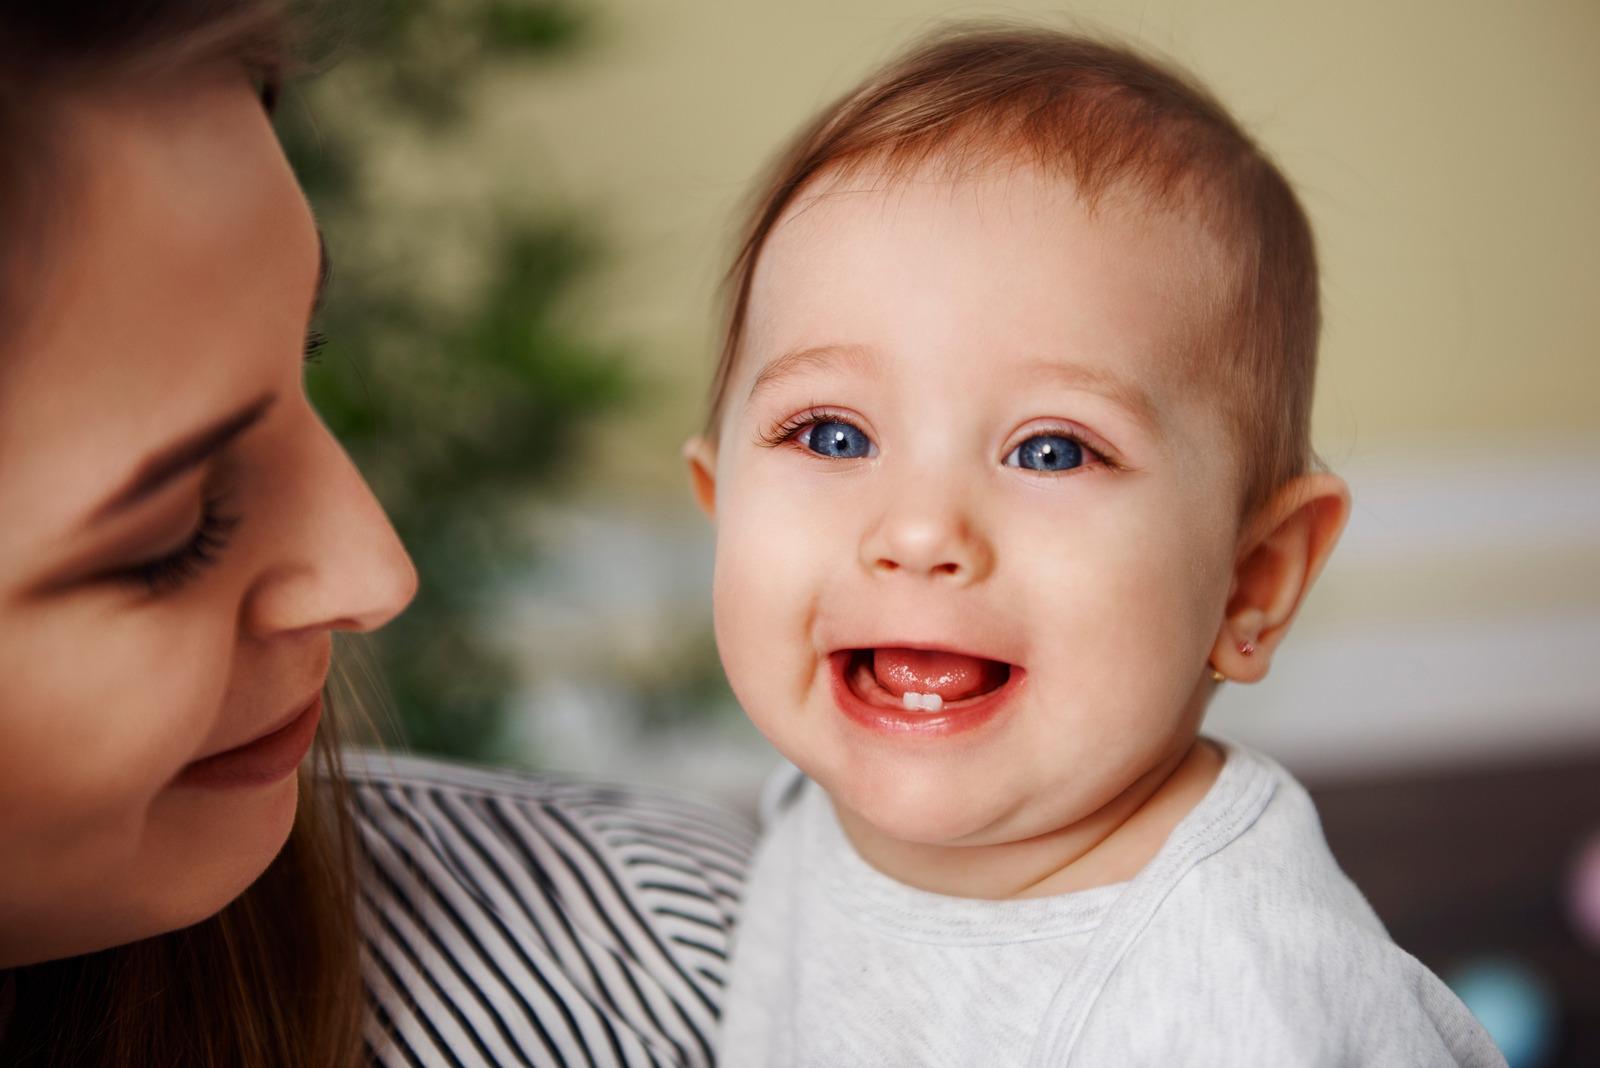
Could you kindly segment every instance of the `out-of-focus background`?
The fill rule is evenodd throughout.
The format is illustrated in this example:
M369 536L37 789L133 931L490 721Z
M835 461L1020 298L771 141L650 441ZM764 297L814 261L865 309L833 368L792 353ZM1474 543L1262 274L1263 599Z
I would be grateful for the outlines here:
M1591 1L1292 4L1110 0L1073 6L944 4L929 0L732 4L715 0L421 0L366 9L341 26L340 63L290 94L280 126L326 231L336 276L320 323L329 340L311 383L325 414L372 478L418 561L424 585L415 607L380 639L377 662L408 744L433 752L690 788L747 808L773 758L731 702L709 637L710 528L689 503L677 447L697 426L716 341L714 295L744 197L764 162L803 120L913 38L951 18L1000 17L1109 32L1184 64L1212 87L1285 167L1312 215L1322 247L1326 328L1314 434L1320 453L1353 484L1355 512L1346 536L1264 685L1222 689L1209 727L1273 754L1314 787L1333 847L1401 943L1451 980L1519 1066L1600 1064L1600 233L1600 7Z

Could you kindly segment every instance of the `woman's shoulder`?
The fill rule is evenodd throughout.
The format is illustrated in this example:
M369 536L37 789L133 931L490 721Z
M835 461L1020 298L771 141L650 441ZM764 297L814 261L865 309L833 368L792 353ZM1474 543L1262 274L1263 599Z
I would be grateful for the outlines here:
M629 785L556 773L489 766L439 758L356 748L343 753L344 774L356 792L395 794L431 793L495 802L523 809L546 809L587 822L598 819L607 824L618 819L642 819L670 830L674 823L696 824L748 855L756 834L751 818L691 793L655 786Z
M678 1064L711 1063L710 1040L720 1009L730 943L755 836L749 820L681 792L379 753L352 752L344 760L362 847L362 925L368 949L368 984L382 1028L415 1054L417 1045L474 1049L486 1063L539 1063L597 1056L605 1063L632 1063L635 1056Z

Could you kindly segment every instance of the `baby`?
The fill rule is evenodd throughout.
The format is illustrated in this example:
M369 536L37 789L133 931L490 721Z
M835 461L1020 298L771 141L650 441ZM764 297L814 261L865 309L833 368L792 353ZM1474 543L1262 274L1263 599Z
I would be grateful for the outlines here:
M731 317L706 433L686 448L696 493L716 523L715 634L732 688L754 722L793 765L768 794L768 828L745 903L725 1015L724 1059L730 1066L1503 1065L1484 1032L1438 978L1395 945L1331 856L1305 790L1267 757L1197 733L1219 682L1261 680L1346 521L1350 494L1311 454L1308 431L1319 321L1317 271L1308 220L1283 177L1212 98L1185 79L1126 50L1051 31L998 30L944 35L890 66L825 112L785 152L758 202L731 279Z

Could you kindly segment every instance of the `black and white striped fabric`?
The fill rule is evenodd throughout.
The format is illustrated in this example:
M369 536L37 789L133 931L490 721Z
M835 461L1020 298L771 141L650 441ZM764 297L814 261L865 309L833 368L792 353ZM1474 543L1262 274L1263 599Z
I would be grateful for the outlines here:
M351 754L348 769L367 863L361 905L370 1006L367 1039L373 1062L387 1068L478 1065L712 1066L731 935L755 836L746 821L672 793L488 770L385 754Z

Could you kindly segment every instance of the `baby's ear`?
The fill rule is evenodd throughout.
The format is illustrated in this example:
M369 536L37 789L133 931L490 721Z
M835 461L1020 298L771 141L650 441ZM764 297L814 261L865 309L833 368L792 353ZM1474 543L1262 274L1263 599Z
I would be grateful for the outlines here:
M683 455L688 465L691 489L698 504L707 517L715 520L715 481L716 453L715 446L703 436L696 436L689 439L683 447Z
M1347 520L1351 505L1350 491L1344 480L1330 473L1314 473L1298 477L1282 487L1251 521L1241 542L1225 616L1210 661L1227 679L1253 683L1266 676L1273 652L1282 641L1300 605L1330 555Z

